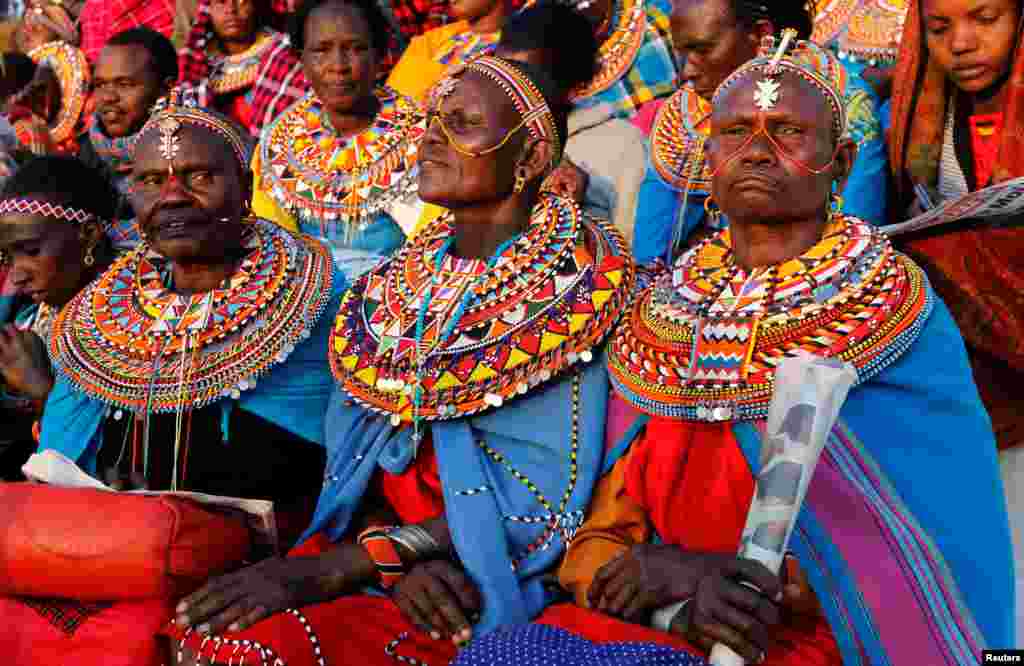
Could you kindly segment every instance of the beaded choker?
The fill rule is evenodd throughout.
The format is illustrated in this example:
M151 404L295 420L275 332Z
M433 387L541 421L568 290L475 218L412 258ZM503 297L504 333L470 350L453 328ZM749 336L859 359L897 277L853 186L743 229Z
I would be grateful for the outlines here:
M44 44L31 50L28 55L38 66L47 65L53 70L60 85L62 97L60 111L56 120L50 128L50 136L55 145L61 144L75 136L84 110L91 78L91 70L83 51L65 42L58 41Z
M261 219L249 225L245 239L246 255L233 276L212 292L187 296L168 289L163 277L167 261L144 245L117 260L109 270L79 294L62 310L54 325L49 351L57 370L91 398L139 413L163 412L202 407L223 397L237 398L271 368L285 361L298 344L307 339L326 308L334 278L332 261L325 247L310 238L295 236Z
M97 155L115 174L124 175L131 172L133 165L132 152L139 132L127 136L114 138L110 137L102 130L99 116L95 115L88 134L90 143Z
M341 137L330 127L321 104L315 94L310 93L267 126L260 146L261 178L280 206L307 225L343 225L347 230L360 231L371 223L373 215L416 191L415 165L419 140L425 129L424 113L415 102L383 86L376 91L380 109L372 125L354 137Z
M242 53L231 55L220 55L210 54L211 71L208 81L209 88L216 95L226 94L249 88L254 84L260 63L264 55L277 44L276 38L278 34L266 28L258 32L252 45Z
M615 84L632 66L643 43L647 29L647 13L643 0L613 0L613 16L607 38L598 48L598 72L592 79L572 92L570 99L574 101L586 98L603 92Z
M345 295L333 333L329 353L332 370L341 387L356 401L375 411L391 415L394 423L456 418L495 407L551 379L577 362L592 360L592 348L601 343L628 304L635 273L624 240L610 223L583 220L577 205L566 199L546 195L533 211L531 227L488 262L458 259L446 253L453 232L451 214L443 216L412 238L393 258L359 279ZM413 385L421 387L414 416ZM428 308L420 307L430 291Z
M609 367L614 390L637 408L650 414L683 420L732 421L765 418L773 390L775 365L789 352L797 349L854 363L860 383L868 380L900 357L916 339L934 304L923 272L907 258L895 252L886 238L856 217L841 216L827 229L824 239L801 256L769 268L747 273L733 262L729 231L719 232L682 256L674 267L638 298L627 321L609 344Z

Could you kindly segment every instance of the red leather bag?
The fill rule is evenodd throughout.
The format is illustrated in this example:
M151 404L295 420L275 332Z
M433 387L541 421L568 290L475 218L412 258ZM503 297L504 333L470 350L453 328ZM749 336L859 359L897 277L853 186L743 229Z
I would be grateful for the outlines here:
M0 595L73 598L84 601L105 601L178 597L187 595L211 577L232 568L244 559L251 547L248 529L238 519L210 511L190 501L166 496L143 496L85 489L72 489L27 483L0 484Z

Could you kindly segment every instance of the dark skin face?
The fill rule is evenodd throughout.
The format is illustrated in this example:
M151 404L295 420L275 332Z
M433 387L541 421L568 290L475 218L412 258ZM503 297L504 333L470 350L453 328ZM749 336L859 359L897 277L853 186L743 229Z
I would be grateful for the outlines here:
M134 158L132 202L143 235L158 253L171 260L174 273L175 288L184 291L205 291L215 287L232 272L242 253L242 213L250 195L251 181L246 181L230 146L219 135L192 125L184 125L178 130L179 150L171 163L160 152L160 134L156 131L147 132L136 145Z
M93 83L98 114L105 134L113 138L128 136L138 131L146 121L156 100L167 92L174 81L160 80L148 50L138 45L108 45L101 51L94 68Z
M475 157L459 153L443 132L439 120L433 119L422 140L419 161L419 193L422 200L454 210L456 220L456 252L461 256L477 256L488 258L500 243L527 226L533 196L551 156L551 144L537 140L523 127L503 146L494 152ZM480 152L498 145L522 120L512 101L495 83L475 72L467 72L459 80L454 90L441 104L438 113L449 132L462 148L472 152ZM530 185L520 193L513 192L517 168L521 169Z
M250 47L254 40L256 29L256 9L254 0L210 0L210 14L213 30L223 50L229 54L239 53Z
M89 250L93 253L94 260L99 259L97 250L104 233L97 224L80 225L70 222L59 221L35 215L12 214L0 217L0 250L9 258L10 268L9 279L18 292L38 303L42 302L57 307L62 307L96 275L96 268L85 266L84 257Z
M335 129L342 134L351 134L366 128L376 115L378 104L373 94L377 72L377 52L374 47L368 22L358 9L348 4L333 2L318 7L309 14L304 29L303 70L312 87L322 102Z
M678 0L673 6L670 22L674 47L684 65L681 72L681 79L693 86L699 95L709 100L717 87L742 64L755 57L762 33L771 33L773 29L769 22L760 22L753 31L735 19L728 0Z
M773 264L800 254L818 241L824 228L828 199L834 185L841 190L857 153L853 141L841 140L837 151L831 127L831 108L811 84L786 71L778 80L780 84L779 98L773 109L762 111L755 103L756 82L765 77L759 73L746 77L724 92L715 105L710 139L707 144L708 163L713 173L712 190L714 201L730 220L737 259L747 267ZM757 133L761 126L789 156L784 158L763 133ZM820 174L811 174L797 162L815 170L825 170Z
M1004 82L1010 67L1020 21L1019 0L921 0L926 42L930 55L946 73L949 79L962 91L973 95L984 94Z

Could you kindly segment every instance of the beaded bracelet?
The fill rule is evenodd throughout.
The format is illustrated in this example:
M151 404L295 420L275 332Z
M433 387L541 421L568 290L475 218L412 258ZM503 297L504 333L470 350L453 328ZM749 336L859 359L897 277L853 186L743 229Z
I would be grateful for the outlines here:
M376 567L380 577L380 585L388 590L401 579L406 573L405 567L398 553L394 543L388 536L388 532L393 527L383 526L373 526L360 533L357 539L358 544L364 548Z

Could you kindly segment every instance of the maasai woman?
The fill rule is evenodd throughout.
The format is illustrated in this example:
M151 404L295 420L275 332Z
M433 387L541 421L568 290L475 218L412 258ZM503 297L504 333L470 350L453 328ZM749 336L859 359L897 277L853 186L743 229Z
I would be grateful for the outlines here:
M906 26L896 72L890 152L900 211L919 212L914 185L926 187L935 201L952 199L1001 181L1024 176L1024 48L1020 45L1024 19L1021 0L994 0L982 6L960 0L913 2ZM1024 418L1019 399L1024 373L1024 230L1017 226L975 226L968 223L941 227L905 242L906 251L922 264L955 317L967 343L975 379L994 425L1004 467L1016 540L1018 572L1024 575L1024 446ZM1019 607L1018 629L1024 632L1024 608ZM1020 599L1024 601L1024 584L1020 585Z
M441 84L422 147L421 196L452 211L426 227L394 257L358 280L345 296L330 350L331 365L341 388L328 414L327 437L331 449L325 485L302 557L297 556L224 577L183 601L178 631L186 654L200 652L204 662L258 664L261 649L289 663L448 664L460 643L501 626L529 621L551 601L548 574L582 519L591 488L604 464L605 378L597 348L628 301L634 274L620 235L604 223L591 223L568 199L538 195L542 181L559 158L566 120L549 106L558 89L541 71L485 56ZM380 583L392 596L338 596ZM271 613L300 607L254 624Z
M289 228L298 229L327 241L346 278L353 279L402 245L406 230L414 229L422 208L416 196L416 150L424 129L424 115L418 104L387 87L375 87L377 55L387 43L387 24L374 0L309 0L296 15L293 42L302 52L303 70L313 90L265 128L252 167L255 179L254 212Z
M509 0L457 0L452 2L449 10L454 22L427 32L412 39L388 78L388 85L401 93L425 103L429 90L441 79L448 70L462 65L476 57L493 51L501 34L501 28L510 9Z
M559 576L581 607L556 607L541 618L599 642L629 640L654 642L700 653L722 641L752 664L978 664L983 648L1013 646L1010 542L990 426L970 377L965 350L950 315L931 290L924 273L867 223L835 211L833 191L850 172L856 146L845 135L842 78L819 46L801 41L789 53L769 42L762 56L743 66L715 92L708 150L714 198L732 225L688 252L637 299L630 318L610 344L609 367L615 392L609 430L636 434L632 447L599 486L586 521L570 546ZM777 362L795 349L853 363L858 383L850 392L813 477L779 577L757 562L735 557L761 462L760 447ZM501 663L486 647L513 643L523 664L544 646L512 634L471 649L459 663ZM686 602L665 617L650 613L674 602Z
M116 214L107 231L116 249L122 251L133 249L140 241L135 215L129 200L130 176L133 166L131 156L137 134L148 119L156 100L167 94L177 78L177 57L172 44L161 34L147 28L134 28L114 36L100 54L94 69L94 93L96 109L92 126L80 139L80 159L103 173L119 194Z
M324 246L246 214L248 150L242 132L226 119L183 102L175 93L141 132L135 147L133 202L146 243L121 258L63 309L55 321L49 350L58 376L43 415L41 449L55 449L89 472L114 483L274 500L282 543L289 544L308 523L324 470L323 419L332 382L322 356L338 302L340 283ZM111 650L133 649L139 661L159 650L153 632L169 619L166 601L156 600L119 625L121 603L92 609L85 621L106 624ZM37 611L7 600L2 613L17 623ZM0 647L36 656L15 631Z
M35 304L18 313L14 322L0 328L0 368L4 397L0 403L8 446L0 456L0 475L6 479L19 478L21 466L36 446L30 431L53 385L53 375L45 349L55 315L68 301L106 268L113 257L103 228L112 215L114 196L107 184L99 174L73 157L38 157L22 166L5 185L0 196L0 252L6 260L10 284L19 295L29 298Z
M761 38L784 28L795 28L802 39L810 37L812 24L805 0L784 0L766 5L755 0L683 0L675 5L673 15L674 43L686 65L681 73L686 84L659 108L651 133L649 167L638 197L634 251L639 264L649 264L660 259L669 264L685 248L728 222L724 217L709 216L705 211L710 175L704 156L703 144L709 132L709 96L732 71L754 56ZM842 194L844 211L876 224L885 221L887 175L884 142L869 84L848 76L845 87L849 135L859 144L856 162ZM833 67L842 67L835 59Z
M78 149L77 138L85 119L84 114L90 86L91 74L89 64L81 50L77 48L78 40L77 24L65 5L58 2L41 2L28 7L20 25L16 40L21 51L30 57L40 68L37 73L48 70L59 87L59 104L54 100L53 112L47 109L51 140L56 152L76 153Z
M253 88L262 60L286 38L268 26L269 12L269 0L199 0L195 17L184 48L180 54L179 74L181 83L197 87L201 104L219 109L244 127L255 137L259 137L262 126L252 111Z

